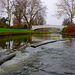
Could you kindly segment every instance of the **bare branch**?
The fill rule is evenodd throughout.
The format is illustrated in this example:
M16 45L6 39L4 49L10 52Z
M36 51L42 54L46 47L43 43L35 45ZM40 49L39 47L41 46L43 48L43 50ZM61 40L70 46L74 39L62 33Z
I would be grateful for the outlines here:
M61 0L58 2L60 3L56 5L58 8L57 14L60 16L66 16L67 15L70 19L72 24L73 20L73 19L75 15L75 0Z

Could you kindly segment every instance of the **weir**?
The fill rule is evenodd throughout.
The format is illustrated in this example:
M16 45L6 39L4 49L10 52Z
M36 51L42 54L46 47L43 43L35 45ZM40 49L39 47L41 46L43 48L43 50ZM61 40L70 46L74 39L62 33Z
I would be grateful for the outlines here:
M59 41L66 41L66 39L61 39L63 40L51 40L53 41L49 40L42 42L34 44L31 44L31 47L35 48L39 46L44 45L49 43L53 43Z

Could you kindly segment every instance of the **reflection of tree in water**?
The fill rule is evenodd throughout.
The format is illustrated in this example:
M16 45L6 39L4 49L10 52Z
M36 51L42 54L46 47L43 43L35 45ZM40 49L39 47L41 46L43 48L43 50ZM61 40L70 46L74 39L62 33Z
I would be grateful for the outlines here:
M75 36L71 36L63 35L64 40L66 38L70 40L66 42L64 42L65 46L71 47L75 47L75 40L71 39L74 38L75 38Z
M17 49L20 44L20 41L18 40L13 40L13 49Z
M75 40L71 40L73 39L70 40L66 42L64 42L65 46L71 47L75 47Z
M22 42L24 45L28 43L29 43L33 42L31 40L31 38L23 38L25 39L17 40L13 40L13 49L17 49L21 46Z
M29 35L22 35L20 36L16 36L10 37L12 36L6 37L2 37L0 40L0 47L3 49L16 49L20 47L21 43L27 44L28 43L32 43L32 38L31 37L33 36Z
M0 40L0 47L4 48L3 49L7 48L6 41Z

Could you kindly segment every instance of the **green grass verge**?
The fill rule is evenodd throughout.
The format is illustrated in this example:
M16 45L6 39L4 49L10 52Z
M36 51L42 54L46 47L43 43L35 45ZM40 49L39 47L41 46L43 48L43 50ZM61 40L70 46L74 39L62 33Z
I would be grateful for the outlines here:
M0 28L0 32L31 32L31 30L27 30L21 29L10 29L4 28Z
M10 29L4 28L0 28L0 33L8 33L6 34L11 33L37 33L35 34L41 33L39 34L45 33L49 33L51 32L39 31L28 30L22 29Z

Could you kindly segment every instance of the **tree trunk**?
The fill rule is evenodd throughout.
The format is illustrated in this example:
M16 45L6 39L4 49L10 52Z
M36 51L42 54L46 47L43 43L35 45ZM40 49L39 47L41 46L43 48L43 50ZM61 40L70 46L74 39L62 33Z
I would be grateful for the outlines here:
M21 24L21 22L19 18L19 27Z
M73 22L73 14L71 14L71 25Z
M9 18L9 29L10 27L10 22L11 22Z
M9 4L9 0L7 0L8 2L8 8L7 6L8 13L9 25L9 29L10 27L10 20L11 22L10 17L11 19L10 14Z
M72 7L71 18L71 25L73 22L73 0L72 1Z
M29 31L32 27L32 25L30 23L28 26Z

